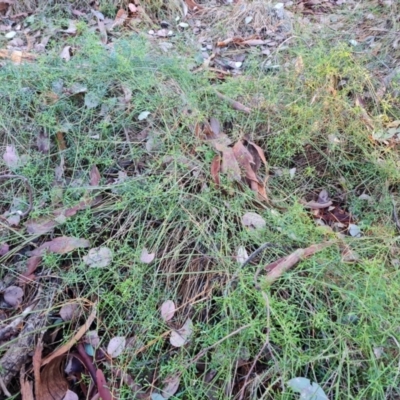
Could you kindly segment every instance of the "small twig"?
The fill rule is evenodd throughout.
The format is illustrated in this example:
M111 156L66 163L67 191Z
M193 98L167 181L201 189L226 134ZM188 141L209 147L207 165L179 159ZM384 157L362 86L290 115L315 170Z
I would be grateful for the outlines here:
M4 175L0 175L0 180L5 180L18 179L23 180L28 191L28 198L29 200L28 209L24 212L21 215L22 218L26 217L32 210L33 206L33 193L32 188L28 180L28 179L23 176L14 174L2 174Z
M0 376L0 388L1 388L3 392L6 397L12 397L11 393L10 393L6 387L6 386L2 378Z
M216 96L225 101L232 106L232 108L238 111L241 111L246 113L249 114L252 112L252 109L248 107L245 106L239 102L232 99L215 90Z

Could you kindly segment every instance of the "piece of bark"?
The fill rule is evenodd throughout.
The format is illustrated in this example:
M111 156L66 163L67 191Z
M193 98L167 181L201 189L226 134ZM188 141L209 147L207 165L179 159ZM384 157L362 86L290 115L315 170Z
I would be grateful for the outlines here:
M8 349L0 360L0 378L6 387L11 381L20 371L21 367L27 362L36 345L36 334L46 325L47 319L47 314L41 310L45 310L50 309L56 289L52 288L44 296L39 292L36 298L40 298L35 308L36 309L41 311L30 314L26 322L24 327L20 333L18 339Z

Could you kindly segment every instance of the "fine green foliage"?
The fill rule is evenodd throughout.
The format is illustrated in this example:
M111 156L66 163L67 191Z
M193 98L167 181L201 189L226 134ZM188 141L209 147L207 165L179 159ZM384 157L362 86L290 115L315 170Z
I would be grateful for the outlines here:
M48 217L55 208L70 208L83 198L99 198L97 205L78 212L55 229L55 234L89 239L92 248L104 245L113 251L113 260L109 268L89 268L82 260L88 249L80 249L69 255L46 254L43 267L44 275L58 277L57 283L44 281L43 286L57 284L59 305L69 298L82 298L99 302L97 328L104 348L115 335L136 338L121 356L113 359L113 365L130 374L144 388L162 389L164 377L180 372L181 383L175 399L233 398L232 389L239 386L268 336L270 342L257 361L246 396L250 399L296 399L286 384L291 378L304 376L319 384L331 399L393 399L399 396L399 377L400 273L398 267L398 238L392 218L393 208L390 193L398 188L400 178L398 153L383 144L373 142L361 108L355 105L354 96L374 90L376 84L366 68L367 60L356 58L347 44L330 45L328 41L309 48L302 41L275 56L280 67L272 70L250 58L243 76L226 80L218 85L218 91L255 109L250 115L238 112L216 97L207 72L190 72L196 57L162 56L140 35L116 41L112 50L105 50L95 35L82 28L84 34L70 40L75 50L68 64L58 57L59 49L33 63L16 67L9 64L0 69L0 126L2 155L7 145L14 145L26 162L15 171L27 178L34 189L34 206L30 218ZM196 136L192 127L212 117L217 117L232 141L247 135L265 150L273 174L269 181L270 198L287 209L281 212L257 201L250 190L222 178L221 188L214 187L209 168L215 153L211 146ZM318 226L299 200L314 198L323 187L334 197L343 199L346 209L353 213L364 236L344 239L360 259L357 263L344 263L338 246L330 247L305 260L270 287L263 285L263 273L259 278L262 291L254 288L254 275L259 265L267 264L299 248L336 238L334 233ZM237 248L244 245L249 254L265 242L275 243L252 265L245 266L234 283L227 285L239 267L235 259ZM400 118L399 109L386 102L384 107L376 100L365 106L378 127ZM195 330L188 344L178 350L169 344L167 331L180 327L190 316ZM12 254L19 251L33 238L22 230L0 231L1 239L14 246ZM263 230L247 230L240 222L243 214L250 211L258 213L268 222ZM19 185L1 181L1 212L7 211ZM178 309L169 327L161 318L160 307L164 300L174 300ZM49 136L51 147L49 153L38 152L36 142L39 132ZM95 164L102 176L99 186L89 187L89 172ZM3 273L19 274L8 253L2 260ZM143 247L157 255L150 265L139 261ZM190 361L203 349L220 341L197 364ZM64 176L55 185L55 169L64 162ZM66 341L77 326L66 322L64 333ZM125 386L120 392L121 399L132 399L132 390ZM133 94L127 105L121 100L129 91ZM140 122L138 116L146 110L151 114ZM211 382L203 380L209 371L215 375ZM231 333L248 324L241 332L222 340ZM117 182L120 171L126 171L127 177ZM59 145L61 131L67 148ZM297 172L292 178L288 170L295 167ZM56 316L58 303L51 312ZM367 193L368 200L358 197Z

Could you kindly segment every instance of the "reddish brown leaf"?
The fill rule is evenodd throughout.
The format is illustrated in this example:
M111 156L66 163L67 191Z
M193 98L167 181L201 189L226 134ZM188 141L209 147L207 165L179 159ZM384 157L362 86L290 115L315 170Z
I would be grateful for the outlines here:
M53 360L62 355L63 355L69 351L82 337L88 330L96 317L96 304L94 304L93 309L86 322L85 323L69 341L57 349L52 353L42 360L41 366L43 366L49 363Z
M221 157L218 155L216 155L213 160L211 164L211 175L213 180L217 187L220 185L220 178L219 174L221 167Z
M193 0L185 0L185 2L190 11L198 11L203 9L203 7L198 4Z
M43 400L62 400L64 397L68 389L68 383L64 375L63 369L63 365L64 357L57 357L45 366L41 372L40 377L40 385L38 389L38 399Z
M233 147L233 152L238 163L245 171L246 176L249 180L257 182L258 180L256 175L253 169L254 164L255 165L253 157L250 152L249 152L240 139Z
M27 267L26 271L22 274L20 278L20 282L26 282L34 277L33 275L37 268L40 264L42 260L42 257L38 256L34 256L27 259Z
M248 141L249 146L254 148L256 151L258 155L264 164L266 168L266 172L268 173L268 165L263 149L257 145L253 142L252 141Z
M287 271L296 265L299 261L316 253L335 243L333 242L325 242L327 243L315 244L310 246L304 249L298 249L289 255L278 260L268 265L264 268L268 271L266 278L266 284L272 284L278 279Z
M34 220L27 221L25 225L27 229L28 233L41 235L49 232L62 222L62 216L67 218L73 216L79 211L84 209L91 205L91 202L84 200L75 206L68 209L59 209L55 210L53 214L50 218L44 217Z
M90 186L98 186L100 182L101 178L100 172L99 171L96 165L94 165L91 167L90 174Z
M24 365L21 369L20 374L20 386L21 396L22 400L35 400L33 393L33 383L28 380L26 376L25 367Z
M28 233L41 235L49 232L57 226L58 224L56 221L47 219L48 218L42 218L40 219L27 221L25 225Z
M78 248L85 248L90 246L90 242L88 240L79 238L69 237L62 236L54 239L48 242L43 243L41 246L29 253L32 256L41 256L44 252L48 251L52 253L61 254L65 254L74 250Z
M119 9L117 13L114 21L112 25L112 29L113 28L124 24L128 17L128 16L127 12L123 9Z
M112 400L112 396L107 384L105 377L103 373L99 368L96 372L96 376L97 386L98 391L102 400Z

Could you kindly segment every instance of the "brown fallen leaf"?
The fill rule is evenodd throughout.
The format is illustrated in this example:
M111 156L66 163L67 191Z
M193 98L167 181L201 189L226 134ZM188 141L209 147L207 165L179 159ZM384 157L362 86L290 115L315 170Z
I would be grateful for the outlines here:
M30 220L25 223L28 233L33 234L41 235L49 232L53 229L58 225L62 223L64 219L73 216L78 212L96 204L96 200L83 200L76 205L70 208L66 209L61 208L54 211L52 216L48 217L44 217L34 220Z
M107 44L108 40L108 37L107 32L105 26L104 19L104 15L101 13L97 11L92 10L92 12L96 18L98 23L98 27L100 32L100 37L101 41L103 44Z
M36 55L31 53L17 50L5 49L0 49L0 58L10 59L14 64L20 64L23 62L28 62L33 61L36 59Z
M119 9L117 13L114 21L112 25L112 28L123 25L127 19L128 17L128 13L123 9Z
M263 217L262 217L258 214L254 212L246 212L242 217L242 224L252 230L254 229L256 230L265 228L266 224L266 222Z
M178 330L173 330L171 331L170 342L172 346L177 347L181 347L185 344L187 343L193 332L193 324L190 318L188 318L182 327Z
M373 120L369 115L365 108L364 102L361 96L362 95L356 94L355 99L355 105L360 108L361 112L361 118L365 124L369 129L373 130L375 129L375 125Z
M244 145L242 140L239 140L233 147L233 152L238 163L244 169L246 178L251 182L256 182L256 192L257 190L257 185L258 179L254 170L255 164L254 159L252 155ZM254 191L253 185L251 186Z
M149 264L153 261L155 257L155 253L149 253L147 249L145 248L144 247L141 253L140 260L140 261L144 263Z
M203 10L203 7L198 4L193 0L185 0L185 2L187 6L190 11L198 11Z
M88 330L95 319L97 310L96 309L96 303L94 303L92 311L87 320L70 340L47 356L47 357L42 360L41 365L44 366L50 363L50 362L58 357L63 355L69 351L83 336Z
M25 272L20 276L19 282L24 283L25 283L34 278L34 273L40 264L42 260L42 257L38 256L34 256L27 259L27 268Z
M220 178L219 174L221 167L221 157L218 155L216 155L213 160L211 164L211 175L213 180L217 187L220 185Z
M65 254L74 250L78 248L85 248L90 246L90 242L85 239L70 237L63 236L54 239L50 241L44 243L36 249L30 252L30 256L41 256L47 251L58 254Z
M35 400L33 393L33 383L27 379L26 375L25 366L24 364L20 371L20 386L21 396L22 400Z
M286 272L293 267L303 259L308 257L324 249L329 246L333 245L336 242L325 242L327 243L315 244L303 249L298 249L289 255L267 265L265 268L268 272L265 278L265 282L270 285L278 279Z
M65 377L63 369L64 357L60 356L55 358L50 362L45 365L41 372L40 377L40 384L38 392L38 399L43 400L62 400L64 397L68 389L68 382Z
M104 400L111 400L114 398L113 397L107 385L107 382L103 373L100 369L97 369L96 374L96 378L97 388L101 399Z
M138 10L136 5L132 3L130 3L129 2L128 7L131 13L136 13Z
M90 174L90 186L98 186L100 182L101 178L100 172L99 171L96 165L94 165L91 167Z

